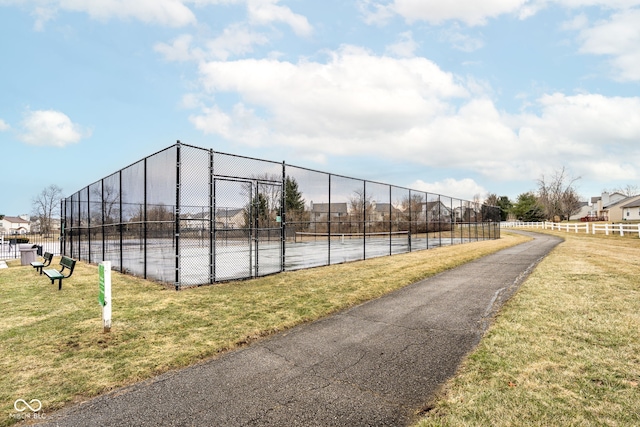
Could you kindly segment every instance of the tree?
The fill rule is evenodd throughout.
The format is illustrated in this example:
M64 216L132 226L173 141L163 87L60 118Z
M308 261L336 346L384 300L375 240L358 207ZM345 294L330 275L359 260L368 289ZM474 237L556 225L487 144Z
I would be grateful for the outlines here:
M640 194L640 190L638 185L628 184L624 187L618 187L614 188L611 190L604 190L607 192L613 193L617 192L622 194L628 197L631 197Z
M550 179L543 175L537 180L538 190L538 200L544 211L546 219L553 219L557 217L561 219L568 218L580 210L580 202L579 197L575 188L575 182L581 178L571 178L564 166L554 172Z
M104 214L104 224L119 223L120 221L120 194L118 189L112 186L104 184L100 187L94 188L90 197L96 201L100 200L103 212L97 210L92 214L95 214L96 223L100 223L102 221L102 217Z
M52 220L59 213L60 205L60 201L63 196L62 189L56 185L53 184L43 189L41 193L32 200L32 213L40 225L40 232L43 234L48 234L52 232L53 228Z
M254 197L250 204L244 207L244 214L245 228L267 228L270 223L270 212L267 197L262 193L257 193Z
M364 189L357 189L353 191L353 195L349 199L349 212L352 223L355 222L358 232L365 231L366 223L371 216L372 211L373 213L372 197L365 194Z
M285 180L285 208L287 213L299 213L304 211L305 205L305 201L302 196L298 188L298 185L295 179L287 176Z
M561 205L561 218L569 220L572 215L579 213L582 207L582 204L580 200L580 197L575 190L571 188L562 193L560 207Z
M511 210L513 206L513 204L510 199L506 196L498 196L494 193L489 193L485 201L485 204L498 207L500 210L500 221L506 221Z
M285 200L284 200L286 216L286 222L290 224L294 225L295 229L299 231L308 229L310 222L311 213L305 210L305 201L298 187L298 183L294 178L287 176L285 180Z
M539 204L538 199L533 192L526 192L528 193L523 193L518 196L516 204L513 206L512 211L518 220L528 222L539 222L545 219L544 211L541 205Z

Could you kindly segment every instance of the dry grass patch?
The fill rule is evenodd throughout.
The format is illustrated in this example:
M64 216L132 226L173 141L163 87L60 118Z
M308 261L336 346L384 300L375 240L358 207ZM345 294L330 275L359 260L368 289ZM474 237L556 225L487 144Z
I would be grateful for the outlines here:
M640 240L611 237L553 233L567 239L541 263L507 304L477 348L464 363L457 376L450 381L434 408L420 426L519 426L538 425L625 426L640 425Z
M479 242L275 275L258 279L176 291L145 280L113 273L113 320L111 333L103 333L98 295L98 267L78 262L72 277L64 281L61 291L29 266L22 267L17 262L9 262L11 268L0 270L0 368L3 374L0 378L0 403L5 417L0 418L0 426L15 422L13 405L16 399L40 399L46 414L70 402L85 399L121 386L206 359L255 339L369 300L437 273L526 240L522 237L505 233L501 240Z

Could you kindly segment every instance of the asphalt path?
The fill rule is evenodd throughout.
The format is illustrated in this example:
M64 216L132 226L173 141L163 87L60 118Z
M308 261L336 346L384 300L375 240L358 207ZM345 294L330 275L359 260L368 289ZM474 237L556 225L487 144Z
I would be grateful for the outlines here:
M485 257L419 282L380 298L256 342L244 348L227 353L218 358L160 376L98 397L47 415L44 425L65 427L108 426L399 426L411 424L430 401L443 383L454 374L461 361L478 343L498 309L512 295L538 262L562 240L553 236L521 232L533 236L533 240Z

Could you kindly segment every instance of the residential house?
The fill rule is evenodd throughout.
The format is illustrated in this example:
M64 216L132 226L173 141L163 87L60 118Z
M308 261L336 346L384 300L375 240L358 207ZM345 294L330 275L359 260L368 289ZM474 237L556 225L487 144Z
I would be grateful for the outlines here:
M569 220L574 219L578 219L590 216L590 215L593 211L592 206L587 202L580 202L580 209L577 213L573 215L568 218Z
M476 222L480 216L474 207L471 207L474 205L469 205L467 206L457 206L453 209L456 222Z
M243 208L217 208L215 215L215 227L218 229L239 229L245 227L246 218L245 209Z
M598 217L606 221L615 222L621 222L624 218L624 206L632 205L640 199L640 195L628 197L621 193L614 193L610 194L605 191L600 198L592 198L592 201L595 201L593 208L597 213ZM629 219L631 218L631 213L629 210ZM634 206L630 206L631 209Z
M421 220L425 220L428 222L451 222L452 216L452 210L440 201L431 201L422 203L423 211L420 213L419 218Z
M30 225L30 220L28 215L22 215L17 217L7 216L0 220L0 233L7 234L25 234L31 232Z
M640 221L640 197L636 197L631 201L621 206L622 212L622 219L626 221Z
M372 202L373 209L371 209L370 214L368 220L372 222L387 222L392 218L397 218L399 213L402 211L389 203L380 203Z
M592 209L591 216L595 215L598 219L606 221L614 221L614 219L610 217L610 213L614 213L616 204L628 198L624 194L617 192L612 193L604 192L600 196L592 197L591 199ZM614 216L619 216L619 220L621 220L621 211L619 215ZM615 208L612 211L611 208Z
M338 220L336 221L346 220L348 216L348 208L347 203L315 203L311 200L310 205L310 222L326 222L330 220Z

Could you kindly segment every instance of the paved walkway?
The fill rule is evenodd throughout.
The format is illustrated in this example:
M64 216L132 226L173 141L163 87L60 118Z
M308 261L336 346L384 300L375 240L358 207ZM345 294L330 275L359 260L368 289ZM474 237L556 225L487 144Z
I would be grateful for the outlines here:
M396 292L309 324L305 324L207 362L171 373L107 394L47 416L47 425L58 426L400 426L415 422L416 412L432 398L440 385L453 375L464 356L477 345L497 309L509 298L536 264L561 241L557 237L522 232L534 236L535 240L502 251L417 283Z

